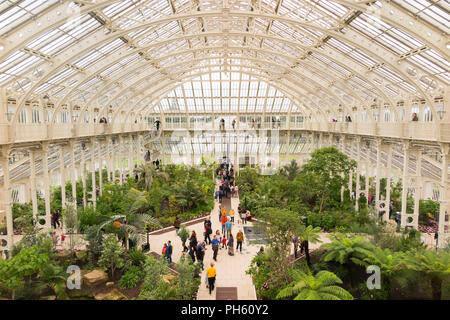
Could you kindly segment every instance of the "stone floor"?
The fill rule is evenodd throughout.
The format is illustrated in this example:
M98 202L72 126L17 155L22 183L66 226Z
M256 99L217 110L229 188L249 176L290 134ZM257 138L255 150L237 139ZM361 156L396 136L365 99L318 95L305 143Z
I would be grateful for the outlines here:
M220 249L215 264L217 272L216 282L215 287L237 287L238 295L238 300L256 300L256 294L251 277L245 273L249 266L252 259L261 246L253 245L248 247L244 236L243 250L242 253L235 251L235 256L229 256L226 248ZM174 247L172 259L175 262L180 259L182 252L182 246L180 238L176 235L175 231L170 231L164 234L150 236L151 250L161 253L163 245L169 239ZM213 262L211 245L207 245L204 260L205 270L202 274L202 281L197 298L200 300L216 300L215 291L209 296L209 291L206 287L205 274L206 268ZM218 213L219 204L216 200L215 206L211 213L211 217L213 233L217 230L221 231L221 226ZM189 231L195 230L198 241L203 240L203 222L188 227ZM241 219L235 216L235 223L232 228L232 233L235 239L237 233L242 226L237 222ZM230 198L231 205L236 211L239 203L239 198ZM251 226L250 222L246 225Z

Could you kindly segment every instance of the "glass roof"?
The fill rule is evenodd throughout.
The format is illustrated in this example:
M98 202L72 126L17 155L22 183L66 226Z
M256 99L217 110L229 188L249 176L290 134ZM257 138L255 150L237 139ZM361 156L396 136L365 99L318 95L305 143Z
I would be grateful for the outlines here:
M119 1L105 0L74 2L24 0L0 2L0 78L0 86L7 89L7 94L29 101L46 95L57 103L80 101L87 105L94 104L125 108L153 108L165 112L232 112L285 111L304 112L305 108L299 106L306 101L318 100L317 105L337 108L342 104L359 107L376 98L389 104L409 95L420 96L431 90L441 90L450 83L450 63L448 57L449 1L409 0L365 3L356 1L294 0L199 0L131 0ZM379 12L385 7L415 15L415 23L406 23L400 28L393 17ZM429 36L440 36L446 47L428 40ZM368 42L352 40L354 32ZM401 62L408 71L398 69ZM429 34L423 35L421 29L425 28Z

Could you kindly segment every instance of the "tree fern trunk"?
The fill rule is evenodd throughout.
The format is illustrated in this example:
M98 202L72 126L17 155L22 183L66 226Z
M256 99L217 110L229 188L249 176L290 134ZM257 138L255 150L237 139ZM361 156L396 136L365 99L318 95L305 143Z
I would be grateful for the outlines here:
M433 300L441 300L442 292L442 279L440 279L436 277L435 277L431 279L432 293Z

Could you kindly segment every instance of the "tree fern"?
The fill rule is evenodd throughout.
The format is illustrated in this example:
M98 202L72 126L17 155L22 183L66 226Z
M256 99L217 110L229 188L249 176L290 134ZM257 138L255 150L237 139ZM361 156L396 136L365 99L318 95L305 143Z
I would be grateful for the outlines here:
M314 275L307 268L307 272L295 269L291 271L291 275L294 280L287 287L282 289L277 295L277 299L283 299L295 296L294 300L353 300L352 294L337 285L342 284L341 279L331 272L323 270Z

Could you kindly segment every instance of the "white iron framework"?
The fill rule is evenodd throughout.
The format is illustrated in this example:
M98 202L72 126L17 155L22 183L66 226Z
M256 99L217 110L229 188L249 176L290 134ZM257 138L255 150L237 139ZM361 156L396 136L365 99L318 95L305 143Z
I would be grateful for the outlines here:
M0 251L9 248L13 242L12 202L33 201L33 214L37 217L37 192L44 196L46 214L38 219L43 228L50 227L50 187L60 184L64 191L66 181L83 180L83 204L96 203L96 184L103 185L101 175L88 192L85 182L86 174L106 167L109 181L132 172L133 166L143 161L146 150L164 162L177 161L198 164L202 156L229 157L236 165L257 163L264 168L282 165L293 159L303 162L314 148L332 144L358 161L358 168L351 176L348 187L358 196L369 193L369 179L361 186L360 175L375 177L376 208L389 203L389 191L384 199L380 193L380 179L403 179L402 225L417 228L419 199L432 198L441 202L439 217L439 245L444 246L450 233L450 189L449 180L450 136L449 87L450 77L449 2L445 0L342 0L102 0L58 1L19 0L0 2L0 224L6 223L6 234L0 235ZM414 209L409 213L406 202L409 193L414 199ZM160 120L162 129L149 138L156 120ZM220 127L220 119L225 119L225 128ZM76 201L75 191L70 200Z

